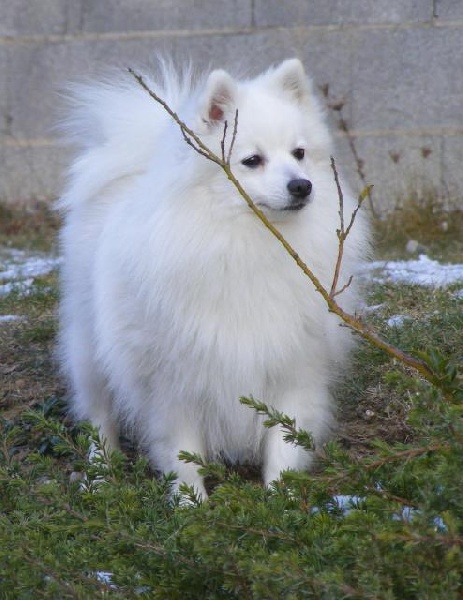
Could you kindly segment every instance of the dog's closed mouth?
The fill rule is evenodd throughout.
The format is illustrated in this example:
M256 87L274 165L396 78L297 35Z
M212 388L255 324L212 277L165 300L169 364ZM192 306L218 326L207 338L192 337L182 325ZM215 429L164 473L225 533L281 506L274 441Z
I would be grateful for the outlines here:
M297 204L294 204L284 207L283 210L288 211L298 211L304 208L307 204L307 202L301 202Z
M303 201L296 204L293 204L286 206L280 208L272 207L268 204L264 202L256 202L255 205L261 209L265 208L271 211L277 212L286 211L298 211L302 209L308 205L308 201Z

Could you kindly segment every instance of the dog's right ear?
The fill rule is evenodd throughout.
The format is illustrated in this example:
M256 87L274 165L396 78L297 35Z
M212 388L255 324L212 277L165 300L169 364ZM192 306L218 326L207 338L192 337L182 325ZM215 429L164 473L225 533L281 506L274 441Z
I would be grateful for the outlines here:
M213 70L209 76L206 83L204 96L201 105L201 117L204 122L212 127L224 121L226 117L225 115L232 112L236 103L237 85L234 79L224 70Z

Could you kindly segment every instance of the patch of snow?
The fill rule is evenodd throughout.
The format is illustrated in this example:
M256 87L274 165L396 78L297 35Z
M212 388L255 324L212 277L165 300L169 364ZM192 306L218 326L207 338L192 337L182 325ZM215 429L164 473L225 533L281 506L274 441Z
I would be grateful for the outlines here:
M403 315L398 314L396 315L392 315L386 322L389 327L398 327L396 328L403 326L404 322L411 319L410 318L409 316Z
M332 497L338 508L342 510L345 515L349 513L352 508L358 508L356 507L366 499L358 496L350 495L336 495Z
M462 289L455 291L453 295L454 298L463 300L463 289Z
M463 264L441 264L437 261L431 259L425 255L420 255L417 260L395 261L375 261L368 264L363 272L364 276L372 276L373 281L381 283L387 282L436 287L444 287L463 280Z
M384 308L386 305L385 303L381 303L379 304L373 305L367 306L369 305L365 305L361 308L361 312L365 314L373 313L378 311Z
M8 295L16 291L23 295L26 295L30 293L30 289L34 282L34 278L30 278L20 281L14 281L10 282L0 285L0 297ZM0 277L1 279L1 272Z
M58 266L59 262L58 258L43 256L28 256L22 263L10 264L6 270L0 270L0 279L5 280L15 280L41 276L49 273Z
M93 574L98 581L103 584L107 585L109 588L113 589L117 589L117 585L116 587L112 582L112 578L113 574L111 572L103 571L97 571L93 573Z
M0 315L0 322L5 322L20 321L24 319L24 317L17 315Z
M46 275L55 269L60 263L60 258L48 255L40 254L31 254L24 251L8 248L0 248L0 297L5 296L15 291L25 295L29 294L35 278L41 276Z
M110 589L117 590L118 586L115 585L112 580L113 574L112 572L102 571L97 571L91 574L93 576L101 583L108 586ZM152 589L148 586L138 586L134 588L135 594L139 595L148 593Z

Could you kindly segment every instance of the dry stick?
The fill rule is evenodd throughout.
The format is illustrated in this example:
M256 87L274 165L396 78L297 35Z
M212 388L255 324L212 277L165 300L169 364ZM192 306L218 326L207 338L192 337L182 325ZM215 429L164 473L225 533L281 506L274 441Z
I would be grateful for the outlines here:
M227 132L228 127L228 123L226 119L224 122L222 141L221 139L221 148L222 160L225 161L225 143Z
M354 159L359 177L364 186L365 197L368 197L371 213L374 218L379 218L375 208L371 191L373 186L367 184L365 174L363 168L364 162L359 156L355 142L355 137L352 133L345 118L343 113L344 101L335 102L331 100L328 83L325 85L320 87L321 92L325 97L328 106L333 112L337 112L339 116L337 120L340 128L347 138L348 144Z
M357 167L357 172L365 188L368 188L367 196L369 200L370 210L374 218L379 218L375 208L371 191L373 186L367 184L365 174L363 170L363 160L359 157L355 143L355 138L351 132L345 119L342 113L342 107L339 111L340 117L338 121L341 129L347 137L348 143Z
M221 142L221 147L222 161L228 164L230 163L230 160L236 138L237 133L238 113L238 109L235 111L234 126L231 142L227 153L227 157L225 159L225 143L227 135L228 127L228 121L226 120L224 121L223 134Z
M340 270L343 258L344 242L346 238L344 226L344 198L342 189L339 180L338 174L333 156L331 158L331 164L338 193L339 205L340 229L336 230L339 242L337 259L332 283L330 293L331 298L335 297L338 284ZM350 285L350 279L347 285Z
M179 126L186 142L204 157L220 166L249 207L263 224L270 231L309 279L325 301L330 312L334 313L346 324L368 342L381 349L404 364L414 369L428 381L434 384L437 383L437 378L427 363L404 352L385 340L363 323L361 319L344 311L322 284L276 227L272 224L261 210L257 207L231 171L228 154L227 161L223 160L206 146L202 141L179 117L146 83L141 75L130 68L128 70L142 87L156 102L160 104ZM237 114L236 112L234 132L237 132ZM354 221L350 220L349 231Z
M339 276L343 258L344 248L344 244L354 224L358 213L365 199L369 194L372 186L366 186L359 195L357 205L351 215L351 219L347 228L345 228L344 219L344 197L334 157L331 157L331 164L338 193L339 203L340 229L336 230L339 242L338 252L332 284L330 291L330 295L332 298L343 293L351 284L353 279L352 274L349 278L346 284L341 288L337 290Z
M226 162L229 166L230 162L231 156L236 138L237 134L238 118L238 110L237 108L235 112L234 125L232 137L227 156Z
M345 241L356 217L358 210L360 207L361 199L359 199L359 204L355 211L352 214L351 221L347 230L345 230L344 221L344 195L340 183L338 173L335 162L334 157L331 157L331 164L338 193L339 205L340 229L336 230L339 242L337 259L330 293L330 297L333 298L341 293L350 286L353 278L351 275L346 284L339 290L337 290L339 276L343 258L344 246Z

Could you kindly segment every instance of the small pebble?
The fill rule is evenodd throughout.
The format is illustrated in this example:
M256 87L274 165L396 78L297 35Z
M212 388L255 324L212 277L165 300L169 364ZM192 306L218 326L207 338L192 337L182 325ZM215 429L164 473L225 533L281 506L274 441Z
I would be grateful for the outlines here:
M417 240L414 240L412 239L408 241L405 248L407 253L413 254L417 253L419 246L419 244Z

